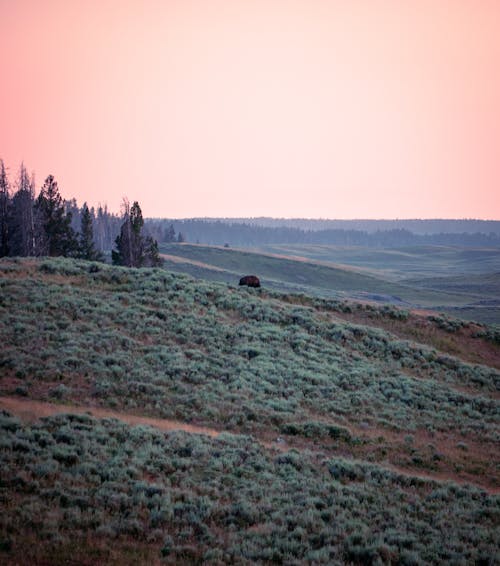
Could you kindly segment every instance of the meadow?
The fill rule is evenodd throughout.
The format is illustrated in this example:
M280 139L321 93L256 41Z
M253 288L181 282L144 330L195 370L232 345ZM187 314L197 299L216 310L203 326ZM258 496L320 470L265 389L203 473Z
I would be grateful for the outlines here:
M114 420L71 415L52 417L27 424L4 412L1 423L1 553L14 564L25 551L61 564L75 551L80 563L110 562L235 563L494 563L498 545L500 337L497 328L432 313L263 288L247 290L232 283L210 282L159 268L135 270L73 259L1 259L0 264L0 396L110 409L211 427L223 433L218 438L130 426Z

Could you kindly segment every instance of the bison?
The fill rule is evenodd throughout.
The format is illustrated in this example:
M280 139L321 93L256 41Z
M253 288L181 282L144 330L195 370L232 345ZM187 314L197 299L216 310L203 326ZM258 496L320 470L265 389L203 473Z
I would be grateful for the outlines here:
M260 286L260 281L258 277L254 275L248 275L243 277L242 277L239 282L239 286L246 285L249 287L259 288Z

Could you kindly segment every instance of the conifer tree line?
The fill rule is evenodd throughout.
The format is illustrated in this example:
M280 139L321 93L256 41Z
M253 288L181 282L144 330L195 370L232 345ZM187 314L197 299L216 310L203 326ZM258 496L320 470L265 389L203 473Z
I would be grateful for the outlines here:
M11 185L4 162L0 158L0 257L9 256L33 257L40 256L64 256L96 261L104 261L104 252L116 245L118 250L111 252L114 264L134 267L149 266L157 266L161 264L157 242L151 237L143 233L144 222L139 204L135 201L132 207L126 206L122 217L108 212L107 207L89 208L86 202L79 208L75 199L68 201L63 200L57 182L51 174L46 178L37 195L35 193L35 181L33 175L29 176L25 165L21 164L17 177Z

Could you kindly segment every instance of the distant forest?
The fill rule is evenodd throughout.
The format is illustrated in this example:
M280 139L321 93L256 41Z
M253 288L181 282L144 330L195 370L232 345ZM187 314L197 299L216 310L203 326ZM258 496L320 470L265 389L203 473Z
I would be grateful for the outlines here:
M49 175L36 196L34 179L22 164L13 183L9 181L3 161L0 158L0 256L23 256L66 255L91 259L102 259L110 254L114 246L122 247L114 257L116 262L128 260L124 264L156 265L158 261L156 243L187 242L204 244L249 247L271 244L326 244L346 246L385 247L402 247L420 245L442 245L500 247L500 221L462 220L323 220L262 218L206 219L144 219L137 203L138 216L134 221L127 211L121 215L109 212L107 205L89 206L85 203L80 207L75 199L63 200L53 175ZM131 238L131 227L137 231L137 237Z
M148 231L160 242L172 241L169 235L172 231L182 233L183 240L193 243L249 247L270 244L326 244L348 246L387 247L400 247L420 245L453 245L470 247L481 246L500 247L500 222L490 221L458 220L362 221L331 221L263 219L189 219L183 220L163 219L150 219L145 221ZM430 229L442 229L442 232L422 234L414 232L407 228L398 227L402 224L421 230L426 226ZM347 228L317 228L328 223L340 223ZM298 227L301 223L316 228L304 228ZM354 229L358 225L366 226L370 229ZM488 229L488 232L470 230L478 228ZM296 226L285 226L280 223L298 224ZM378 229L381 225L391 227L388 229Z
M415 234L424 235L446 233L481 233L486 234L493 233L500 236L500 220L454 219L357 219L350 220L328 219L306 219L296 218L290 219L282 218L256 217L254 218L211 218L210 221L221 221L226 224L247 224L252 226L297 228L308 231L331 230L337 230L362 231L372 233L379 231L388 231L398 229L407 230ZM207 220L201 218L193 220Z

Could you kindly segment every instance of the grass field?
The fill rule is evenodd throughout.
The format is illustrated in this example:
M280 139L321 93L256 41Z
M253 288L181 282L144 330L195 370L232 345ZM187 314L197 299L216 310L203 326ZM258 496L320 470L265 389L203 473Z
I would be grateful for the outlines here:
M246 289L233 284L206 281L160 269L135 270L66 259L12 260L0 260L0 395L11 402L0 417L0 562L5 563L162 563L306 563L343 564L494 563L498 559L500 335L495 329L434 314L269 289ZM59 402L64 413L73 405L87 411L97 407L123 416L122 422L108 416L58 415L19 421L12 412L21 400L50 403L51 413ZM191 432L172 432L168 427L133 426L132 416L175 421Z

